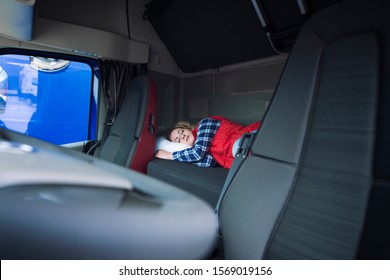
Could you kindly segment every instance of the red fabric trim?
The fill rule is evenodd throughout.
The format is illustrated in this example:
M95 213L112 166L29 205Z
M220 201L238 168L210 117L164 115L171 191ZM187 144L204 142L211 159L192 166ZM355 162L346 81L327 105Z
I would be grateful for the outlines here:
M155 131L157 122L156 117L156 88L155 81L149 78L150 82L149 91L148 105L145 116L144 123L140 138L139 138L137 147L130 165L130 169L138 171L146 174L148 162L151 160L154 154L155 144L156 139L154 133L152 134L149 130L149 124L150 118L153 113L154 117L154 121L153 125Z

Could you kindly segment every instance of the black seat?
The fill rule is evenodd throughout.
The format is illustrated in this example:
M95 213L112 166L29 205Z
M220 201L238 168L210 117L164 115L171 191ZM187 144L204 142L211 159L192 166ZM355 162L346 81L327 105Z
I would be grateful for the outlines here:
M304 26L293 49L272 101L251 147L251 154L237 171L225 195L219 210L219 217L226 259L319 259L390 258L389 234L390 192L390 135L389 131L390 109L390 11L388 0L361 1L356 0L343 2L313 16Z
M133 79L125 96L117 117L109 131L108 136L104 139L100 148L96 154L100 158L124 166L146 174L147 163L152 159L154 153L155 143L156 103L155 82L150 78L146 76L140 76Z

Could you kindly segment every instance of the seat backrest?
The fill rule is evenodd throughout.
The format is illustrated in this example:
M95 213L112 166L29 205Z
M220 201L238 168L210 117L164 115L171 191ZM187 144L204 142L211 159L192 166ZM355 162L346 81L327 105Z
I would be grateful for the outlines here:
M147 162L152 159L155 145L156 104L156 95L155 82L150 78L146 76L139 76L132 80L116 118L111 127L107 136L103 141L99 153L96 155L101 158L117 164L122 165L141 172L146 173Z
M304 26L286 65L277 89L251 147L251 155L243 163L233 179L220 207L219 218L224 245L225 257L229 259L327 259L390 258L388 213L390 202L390 135L389 131L390 109L390 14L389 3L385 0L364 1L356 0L340 3L313 16Z

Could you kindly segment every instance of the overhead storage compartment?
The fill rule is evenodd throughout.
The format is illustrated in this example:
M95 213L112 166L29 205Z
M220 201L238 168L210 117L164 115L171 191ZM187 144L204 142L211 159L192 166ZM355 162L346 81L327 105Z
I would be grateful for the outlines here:
M147 4L144 19L149 20L182 71L188 73L259 59L282 53L290 53L301 27L309 16L326 7L344 0L216 0L152 0Z
M6 1L1 1L0 18L0 34L13 38L20 40L29 41L32 39L33 27L34 23L36 0L8 0Z
M202 0L172 1L161 0L150 2L144 17L149 20L176 61L181 70L188 73L237 63L261 58L277 54L273 49L250 1Z

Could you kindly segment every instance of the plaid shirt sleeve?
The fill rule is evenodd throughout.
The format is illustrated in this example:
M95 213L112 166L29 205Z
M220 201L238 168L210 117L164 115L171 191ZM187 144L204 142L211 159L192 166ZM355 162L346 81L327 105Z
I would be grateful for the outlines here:
M206 118L201 120L199 124L198 129L196 140L194 146L185 150L179 151L173 153L173 159L178 161L187 162L203 167L208 167L215 166L217 163L213 158L208 152L212 141L217 131L220 126L220 121L209 118Z

